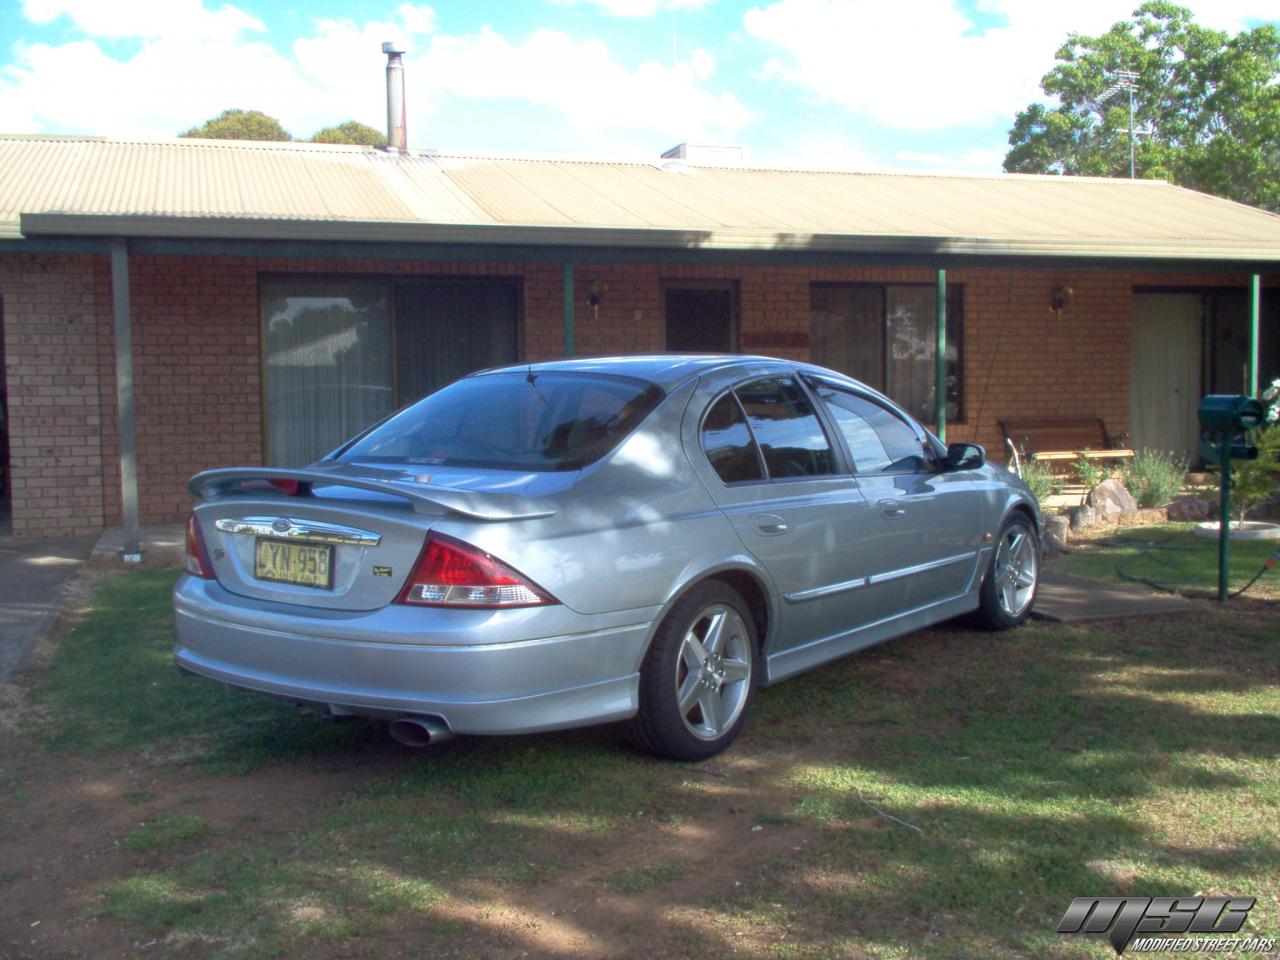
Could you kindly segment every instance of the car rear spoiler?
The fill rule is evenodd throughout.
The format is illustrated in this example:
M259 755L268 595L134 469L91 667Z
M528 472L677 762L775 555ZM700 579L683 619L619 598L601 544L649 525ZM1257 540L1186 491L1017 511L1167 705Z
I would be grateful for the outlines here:
M293 496L310 496L314 486L345 487L406 499L417 513L437 514L443 510L479 520L502 521L542 518L556 513L554 506L518 494L502 493L477 493L384 477L354 475L345 471L252 467L234 467L204 471L193 476L188 484L189 491L202 499L239 494Z

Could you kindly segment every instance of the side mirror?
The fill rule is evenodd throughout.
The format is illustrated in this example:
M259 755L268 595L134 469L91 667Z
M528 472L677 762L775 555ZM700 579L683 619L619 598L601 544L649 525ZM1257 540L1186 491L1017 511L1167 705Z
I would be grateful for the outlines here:
M986 464L985 450L981 445L964 442L956 442L948 445L944 468L948 471L971 470L980 468Z

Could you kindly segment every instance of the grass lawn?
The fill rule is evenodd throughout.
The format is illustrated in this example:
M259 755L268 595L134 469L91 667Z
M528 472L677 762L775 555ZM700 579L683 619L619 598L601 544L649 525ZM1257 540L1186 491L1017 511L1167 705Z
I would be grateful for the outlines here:
M148 570L103 579L81 621L59 642L47 667L6 714L13 729L0 744L0 957L583 957L910 958L1113 956L1102 937L1057 935L1056 925L1074 896L1223 894L1258 898L1241 936L1280 937L1280 603L1243 600L1170 618L1074 626L1036 622L998 636L955 625L924 631L761 692L745 737L726 755L698 766L658 762L628 750L610 728L529 737L462 738L426 751L406 751L364 722L330 726L287 705L178 676L171 665L170 570Z
M1058 563L1062 570L1093 578L1121 582L1128 580L1144 581L1187 595L1216 596L1218 577L1218 540L1194 536L1194 524L1183 523L1113 529L1083 542L1079 550L1061 558ZM1232 541L1229 548L1228 582L1231 593L1241 589L1257 574L1265 561L1280 549L1280 541ZM1280 598L1280 564L1265 572L1247 592L1249 597Z

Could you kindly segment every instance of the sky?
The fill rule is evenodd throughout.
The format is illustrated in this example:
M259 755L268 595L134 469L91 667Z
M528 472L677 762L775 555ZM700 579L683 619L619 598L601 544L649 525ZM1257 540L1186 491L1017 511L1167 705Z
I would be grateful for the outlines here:
M1140 0L814 0L437 0L431 3L317 0L305 4L258 0L0 0L0 132L169 138L229 108L257 109L277 118L296 139L351 118L383 130L386 122L383 40L405 47L409 145L414 148L650 160L679 142L741 145L750 164L862 169L999 171L1016 111L1042 96L1038 83L1069 33L1097 34L1129 16ZM1189 0L1199 23L1232 32L1263 22L1280 23L1278 0Z

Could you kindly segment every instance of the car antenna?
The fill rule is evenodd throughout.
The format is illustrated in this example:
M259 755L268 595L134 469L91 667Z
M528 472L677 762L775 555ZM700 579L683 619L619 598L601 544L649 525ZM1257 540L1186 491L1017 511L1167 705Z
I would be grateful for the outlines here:
M528 371L526 376L526 380L530 385L534 385L536 383L537 375L533 373L531 361L528 366Z

